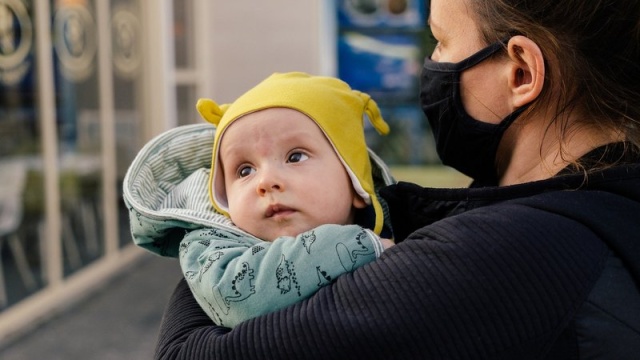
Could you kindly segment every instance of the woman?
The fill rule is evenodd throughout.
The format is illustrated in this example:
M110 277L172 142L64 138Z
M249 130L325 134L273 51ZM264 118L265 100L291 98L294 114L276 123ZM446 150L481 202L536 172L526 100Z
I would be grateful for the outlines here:
M430 59L426 60L422 75L421 104L432 126L441 160L476 179L470 189L429 189L403 183L386 188L382 194L389 204L397 244L376 261L342 277L306 301L283 310L242 323L232 331L213 325L198 307L184 282L178 285L165 314L157 350L157 358L211 359L254 358L367 358L499 358L520 359L559 358L566 359L591 358L630 359L640 354L640 107L640 3L636 0L431 0L429 24L438 43Z

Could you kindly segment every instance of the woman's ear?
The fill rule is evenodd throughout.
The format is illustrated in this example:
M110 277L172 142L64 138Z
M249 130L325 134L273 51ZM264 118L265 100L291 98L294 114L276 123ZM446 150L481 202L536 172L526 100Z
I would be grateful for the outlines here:
M525 105L531 102L537 98L541 92L544 84L545 72L545 68L544 59L541 51L537 44L525 36L514 36L509 41L507 45L508 49L508 54L512 62L512 66L509 76L509 83L512 95L512 105L517 108Z

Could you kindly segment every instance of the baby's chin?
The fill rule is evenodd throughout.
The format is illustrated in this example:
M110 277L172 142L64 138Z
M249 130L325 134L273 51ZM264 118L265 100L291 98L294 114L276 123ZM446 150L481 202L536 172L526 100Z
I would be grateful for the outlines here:
M296 238L295 237L304 232L305 231L301 231L297 232L283 232L276 234L271 234L268 236L262 237L260 238L266 241L271 242L272 242L278 239L279 238L292 237Z
M260 238L268 242L272 242L279 238L286 237L295 237L316 227L317 226L304 226L306 227L290 228L278 229L277 231L271 232L268 234L264 234L264 236L257 236Z

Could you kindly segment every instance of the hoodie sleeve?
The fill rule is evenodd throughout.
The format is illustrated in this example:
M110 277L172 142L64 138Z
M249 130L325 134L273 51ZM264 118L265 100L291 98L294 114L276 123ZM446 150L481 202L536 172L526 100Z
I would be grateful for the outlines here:
M341 275L376 259L383 250L380 240L374 233L355 225L324 225L294 237L281 237L272 242L267 242L218 229L200 229L188 233L180 245L180 262L186 279L198 303L214 322L222 326L233 327L244 321L285 307L306 298Z

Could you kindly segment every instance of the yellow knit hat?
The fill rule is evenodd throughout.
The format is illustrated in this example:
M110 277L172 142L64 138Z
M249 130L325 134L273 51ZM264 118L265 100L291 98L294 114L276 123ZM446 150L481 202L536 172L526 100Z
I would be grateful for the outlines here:
M383 135L389 133L389 127L381 116L378 106L367 94L351 89L348 84L338 79L330 77L313 76L299 72L275 73L244 94L231 104L218 105L211 99L200 99L195 106L203 118L217 127L214 139L212 162L209 183L210 198L216 210L228 216L228 206L224 182L218 163L219 145L226 128L236 120L247 114L269 108L288 108L299 111L313 120L320 128L331 143L345 166L356 192L363 198L366 203L372 205L375 211L375 224L372 230L379 234L382 228L384 218L382 208L375 193L370 162L364 135L364 119L365 113L377 132Z

